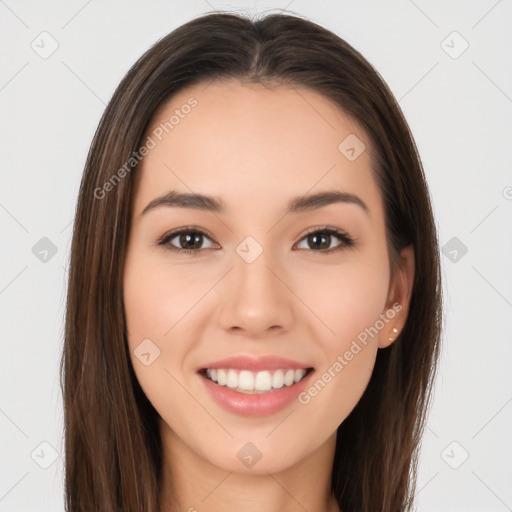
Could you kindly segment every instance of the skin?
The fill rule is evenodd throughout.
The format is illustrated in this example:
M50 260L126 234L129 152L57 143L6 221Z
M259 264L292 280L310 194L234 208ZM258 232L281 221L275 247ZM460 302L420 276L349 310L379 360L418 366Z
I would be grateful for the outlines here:
M411 246L401 251L401 267L391 281L382 200L371 169L371 143L365 133L329 99L309 89L240 84L237 80L193 86L173 96L155 115L146 136L192 96L199 102L146 156L137 171L132 223L124 276L124 296L130 352L136 375L146 395L159 414L164 454L164 483L162 491L162 510L198 510L293 511L298 510L339 511L329 491L336 430L358 402L369 382L378 349L388 346L405 324L414 274L414 256ZM235 355L276 355L307 363L315 369L314 383L351 345L355 338L399 302L402 308L325 387L305 405L295 401L277 413L261 417L245 417L227 411L212 400L196 370L207 363ZM222 198L228 209L222 214L186 208L162 206L140 215L147 203L171 190L206 194ZM289 199L326 190L338 190L358 195L368 207L368 213L353 203L335 203L317 210L283 215ZM200 240L197 254L177 253L155 243L161 236L186 226L194 226L213 234ZM356 246L327 251L343 243L334 235L326 240L327 250L308 242L306 230L327 225L344 230L356 241ZM355 161L349 161L337 147L350 134L356 134L367 148ZM133 351L147 337L160 349L160 355L148 367L141 363ZM247 236L252 236L264 250L256 260L248 264L235 250ZM251 469L243 466L236 453L248 442L254 443L263 456ZM182 249L179 236L171 243Z

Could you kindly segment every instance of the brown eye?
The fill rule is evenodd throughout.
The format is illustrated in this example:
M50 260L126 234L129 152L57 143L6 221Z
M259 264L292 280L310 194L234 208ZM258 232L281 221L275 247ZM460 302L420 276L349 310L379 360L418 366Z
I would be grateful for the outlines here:
M213 248L213 244L210 244L210 246L204 247L204 239L211 241L210 237L201 230L186 228L168 234L158 241L158 245L164 246L169 249L177 253L184 252L191 253L196 253L203 249Z
M309 233L303 238L299 244L305 239L307 245L306 249L311 249L317 252L330 252L353 246L355 241L347 234L337 229L329 228L321 228L323 229L318 229ZM338 239L339 243L333 247L331 246L333 238Z

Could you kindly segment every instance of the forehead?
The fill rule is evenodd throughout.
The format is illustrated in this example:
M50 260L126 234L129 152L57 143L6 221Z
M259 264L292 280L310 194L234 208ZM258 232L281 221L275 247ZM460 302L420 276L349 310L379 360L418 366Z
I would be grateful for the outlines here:
M362 129L330 99L308 88L281 86L265 87L260 84L245 84L233 80L196 85L182 90L161 106L153 118L145 137L152 137L154 146L140 164L137 208L140 212L156 195L172 190L207 194L225 198L228 207L250 208L254 202L276 203L282 206L289 198L329 189L335 189L364 196L366 204L380 202L380 195L373 178L370 141ZM355 149L357 158L353 159L354 151L347 153L347 145Z

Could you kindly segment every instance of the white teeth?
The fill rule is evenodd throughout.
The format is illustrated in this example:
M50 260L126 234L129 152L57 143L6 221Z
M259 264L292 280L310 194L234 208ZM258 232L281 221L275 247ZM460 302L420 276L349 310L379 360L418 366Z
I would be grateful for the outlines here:
M284 386L284 375L282 370L277 370L274 374L272 378L272 387L278 389Z
M227 374L226 370L220 369L218 369L217 372L217 381L219 385L226 385L227 381Z
M264 392L273 389L279 389L285 386L290 386L300 381L306 375L306 370L302 369L295 370L291 369L279 369L272 372L267 370L256 372L246 370L224 369L206 369L206 377L222 386L225 385L230 388L242 392Z
M271 375L269 371L261 371L256 374L255 384L254 388L258 390L262 390L267 391L271 389L272 387L272 379Z
M238 376L235 370L229 369L227 373L227 379L226 386L231 388L238 387Z
M242 370L238 376L238 387L243 390L255 390L255 380L254 375L251 371ZM236 373L233 369L229 371L234 373L236 378ZM228 384L229 387L237 387L235 386L229 386L229 382ZM235 381L234 380L236 386L236 380Z

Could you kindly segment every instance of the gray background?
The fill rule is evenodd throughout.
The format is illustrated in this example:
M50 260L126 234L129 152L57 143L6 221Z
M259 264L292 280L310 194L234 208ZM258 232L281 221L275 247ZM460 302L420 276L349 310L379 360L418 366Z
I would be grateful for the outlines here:
M509 369L512 362L511 330L512 286L511 260L512 158L512 70L510 61L512 9L511 0L451 1L398 0L391 2L321 1L230 2L197 0L188 2L93 1L47 2L0 0L0 128L1 160L0 219L4 249L1 253L0 296L2 336L0 362L1 395L0 400L0 511L62 511L62 408L57 369L62 345L66 275L75 202L86 154L104 107L127 70L150 45L176 27L206 11L225 9L253 13L284 8L305 16L337 33L358 49L378 69L399 100L416 139L430 185L441 245L446 248L442 257L446 316L443 351L432 411L422 447L417 493L418 511L473 511L500 512L512 509L512 382Z

